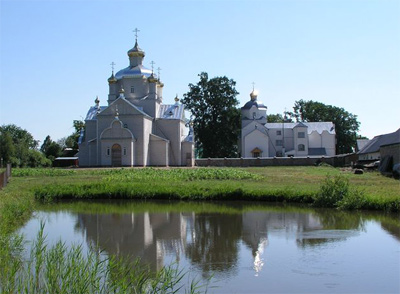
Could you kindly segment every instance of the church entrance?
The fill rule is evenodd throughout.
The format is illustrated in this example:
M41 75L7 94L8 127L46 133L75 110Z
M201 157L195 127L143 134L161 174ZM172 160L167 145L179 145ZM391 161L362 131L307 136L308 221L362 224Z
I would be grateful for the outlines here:
M111 161L112 166L121 166L122 164L122 157L121 146L118 144L114 144L111 151L112 163Z

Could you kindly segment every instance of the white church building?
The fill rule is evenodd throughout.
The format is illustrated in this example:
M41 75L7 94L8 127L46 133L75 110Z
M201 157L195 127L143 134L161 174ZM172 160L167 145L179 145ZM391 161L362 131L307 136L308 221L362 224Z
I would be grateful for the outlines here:
M90 107L85 120L85 127L79 139L79 163L80 167L89 166L192 166L194 161L194 143L193 132L189 131L188 124L185 118L183 105L179 103L179 99L175 97L175 104L163 104L163 97L162 92L164 85L151 69L144 67L143 62L146 53L138 47L137 38L134 47L127 52L129 59L129 65L115 74L113 69L111 76L108 80L109 90L107 105L101 106L97 97L94 106Z
M241 109L241 142L240 140L241 157L245 158L272 157L285 157L292 156L296 157L319 156L334 156L336 140L335 125L331 122L327 122L267 123L267 108L262 102L257 100L257 93L253 90L250 95L250 100Z

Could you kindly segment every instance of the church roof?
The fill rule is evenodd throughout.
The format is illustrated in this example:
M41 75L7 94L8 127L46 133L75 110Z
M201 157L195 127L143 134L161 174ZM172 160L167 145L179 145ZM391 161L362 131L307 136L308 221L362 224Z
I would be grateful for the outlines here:
M183 105L179 104L175 104L171 105L161 104L163 105L160 105L159 113L158 117L164 119L179 119L183 120L184 118L184 109Z
M124 77L140 77L144 76L148 78L149 77L151 76L152 72L151 70L147 68L142 65L138 65L138 66L132 68L130 67L125 68L119 71L115 74L115 78L118 80L122 79Z
M331 122L302 122L303 125L307 127L307 133L310 134L315 131L319 134L320 134L324 131L326 131L331 134L335 134L335 125ZM266 123L265 126L268 129L292 129L296 127L299 123L294 122L296 123Z
M86 116L85 120L92 120L97 118L97 113L102 111L108 107L106 106L101 106L99 107L95 106L91 106Z
M255 100L251 100L247 102L241 109L245 110L249 109L254 106L258 108L259 109L267 109L267 108L263 103L263 102Z

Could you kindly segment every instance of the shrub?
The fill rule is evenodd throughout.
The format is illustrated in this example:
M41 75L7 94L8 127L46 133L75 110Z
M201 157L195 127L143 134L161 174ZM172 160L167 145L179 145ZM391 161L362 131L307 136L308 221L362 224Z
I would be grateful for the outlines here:
M333 177L329 175L327 175L316 196L314 200L314 205L321 207L338 207L339 203L349 192L349 183L348 179L343 177L344 176L338 175Z
M349 184L349 180L342 175L338 175L334 176L327 175L319 191L314 198L314 205L320 207L329 207L347 209L358 209L365 208L367 204L364 193L360 189L351 188Z

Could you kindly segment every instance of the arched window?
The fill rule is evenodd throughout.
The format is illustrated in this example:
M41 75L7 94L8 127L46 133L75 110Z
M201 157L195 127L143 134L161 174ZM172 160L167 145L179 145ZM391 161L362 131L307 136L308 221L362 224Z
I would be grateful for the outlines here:
M305 151L305 145L303 144L299 144L298 147L298 151Z

